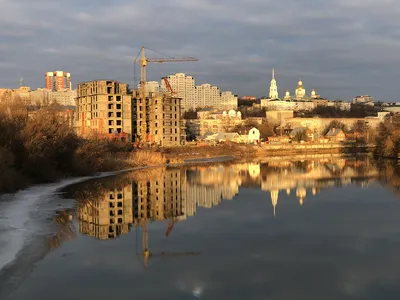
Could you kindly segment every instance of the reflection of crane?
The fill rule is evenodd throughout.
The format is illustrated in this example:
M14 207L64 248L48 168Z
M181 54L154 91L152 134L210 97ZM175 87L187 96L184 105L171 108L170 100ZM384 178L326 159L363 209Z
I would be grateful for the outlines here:
M147 139L147 130L146 126L147 122L146 107L146 80L147 82L146 75L146 67L149 62L152 63L176 62L198 61L198 59L194 57L177 58L173 57L163 58L146 58L145 53L145 47L141 47L141 56L140 61L141 65L140 88L140 97L143 101L142 114L144 118L142 121L141 136L141 140L144 141ZM135 64L138 60L139 54L134 61Z
M169 237L170 234L176 221L177 220L170 220L169 223L166 233L166 237Z
M147 268L148 266L148 262L150 257L166 257L183 256L198 255L201 253L197 252L190 251L184 252L169 252L161 251L163 252L154 253L149 251L148 240L148 234L147 219L145 218L141 220L142 234L142 254L144 267ZM172 227L171 228L168 234L169 234L175 221L168 228ZM140 257L139 253L137 251L137 255Z

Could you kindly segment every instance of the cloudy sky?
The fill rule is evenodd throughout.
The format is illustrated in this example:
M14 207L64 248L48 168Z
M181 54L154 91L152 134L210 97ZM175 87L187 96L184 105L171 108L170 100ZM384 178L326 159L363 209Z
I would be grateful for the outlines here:
M148 65L148 80L159 80L162 75L180 72L195 75L197 84L208 82L218 86L223 90L230 90L239 95L268 95L271 69L275 67L280 95L288 88L293 93L298 80L302 78L308 93L313 87L323 96L335 99L350 99L359 94L371 94L376 100L392 101L397 100L397 82L400 77L400 2L395 0L253 0L87 0L0 0L0 87L17 87L22 76L26 85L36 88L44 86L44 71L63 70L71 73L73 84L96 79L114 79L133 84L134 70L132 61L143 45L171 56L197 56L199 62L159 64ZM148 56L159 58L160 54L149 51Z

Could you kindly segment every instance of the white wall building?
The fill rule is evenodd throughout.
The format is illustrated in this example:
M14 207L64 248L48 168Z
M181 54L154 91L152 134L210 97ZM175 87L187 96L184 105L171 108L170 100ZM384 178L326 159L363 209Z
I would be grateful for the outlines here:
M187 76L183 73L176 73L178 74L166 76L167 79L172 89L176 94L175 96L182 98L182 106L185 111L191 108L196 107L196 94L195 81L193 76ZM167 91L164 80L161 80L161 91Z
M238 97L231 92L230 91L226 91L221 93L221 97L219 105L217 103L217 108L220 109L237 109L238 105Z
M197 96L196 103L196 107L216 107L220 106L221 102L221 94L219 88L206 83L207 84L202 84L198 86L196 86L196 98Z
M372 97L368 95L364 95L360 96L356 96L354 99L353 97L353 104L372 104L373 106L373 101L374 103L373 97Z
M211 107L219 109L237 109L238 103L238 97L229 91L223 92L221 93L218 87L212 85L207 83L195 86L195 79L191 76L187 76L183 73L176 73L178 74L166 76L167 79L172 89L176 94L175 96L182 98L182 104L183 110L195 109L198 108ZM167 89L164 80L161 80L161 86L160 84L161 91L167 91Z

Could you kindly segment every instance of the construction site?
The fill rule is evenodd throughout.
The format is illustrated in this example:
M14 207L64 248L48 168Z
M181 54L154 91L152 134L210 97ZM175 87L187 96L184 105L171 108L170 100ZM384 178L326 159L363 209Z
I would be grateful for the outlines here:
M134 63L138 62L140 57L140 66L141 66L139 87L134 93L132 99L133 112L132 116L133 124L133 136L135 141L146 144L162 146L166 147L184 145L186 140L186 134L184 121L182 115L182 98L176 96L176 92L172 90L167 78L163 76L163 80L167 88L167 92L146 92L146 86L147 80L146 76L147 72L146 69L148 63L182 62L193 61L197 61L195 57L177 58L172 57L164 58L147 58L145 55L145 49L143 46Z
M95 135L105 138L125 140L140 145L154 145L167 147L184 145L186 140L185 124L182 115L182 98L177 97L166 77L162 79L168 91L146 92L147 80L147 63L154 63L177 62L197 61L195 57L177 58L173 57L161 58L149 58L145 56L145 48L143 47L134 61L135 65L140 62L140 82L137 88L131 91L128 84L110 80L97 80L78 84L76 102L75 129L78 134L84 137Z

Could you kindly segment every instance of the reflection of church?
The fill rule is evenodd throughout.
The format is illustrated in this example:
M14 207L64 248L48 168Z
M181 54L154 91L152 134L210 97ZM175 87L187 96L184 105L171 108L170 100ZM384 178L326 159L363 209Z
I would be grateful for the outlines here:
M81 233L100 239L110 239L129 232L132 225L139 226L146 220L150 221L167 220L177 222L195 215L198 207L211 208L220 204L224 200L233 199L239 192L239 187L256 187L270 194L274 217L276 213L280 191L285 192L289 196L292 190L299 204L303 205L308 194L316 195L321 188L352 183L353 179L358 178L362 175L362 181L366 178L376 176L376 170L368 169L359 161L353 165L347 160L324 160L310 161L272 161L266 164L236 164L225 166L220 165L208 166L198 166L185 169L169 169L155 170L155 173L144 175L145 171L141 171L138 178L126 180L127 184L105 189L91 199L76 199L81 203L78 207L79 229ZM363 169L362 173L358 173L358 168Z

